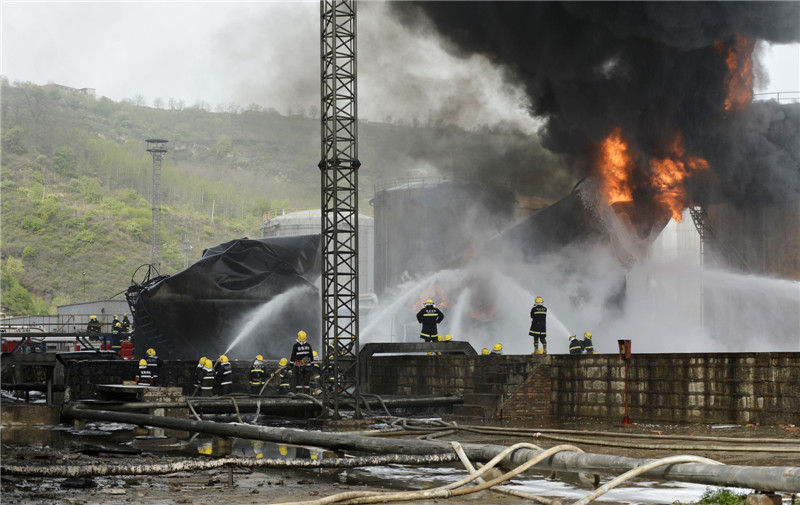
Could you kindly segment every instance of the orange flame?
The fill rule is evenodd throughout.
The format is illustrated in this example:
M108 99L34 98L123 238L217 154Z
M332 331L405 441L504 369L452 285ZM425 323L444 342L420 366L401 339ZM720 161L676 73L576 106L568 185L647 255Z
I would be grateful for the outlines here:
M697 172L707 169L709 165L705 159L686 154L683 136L679 130L674 136L672 141L666 150L666 156L662 158L653 157L649 159L650 177L644 185L655 193L654 201L657 206L669 211L676 222L680 222L683 209L688 205L688 197L684 185L685 181ZM609 206L617 202L632 202L635 187L633 174L636 167L630 148L621 135L621 128L617 128L600 144L600 154L597 166L600 172L600 189Z
M727 52L725 59L729 72L725 82L726 96L724 103L725 111L736 111L741 110L751 102L753 97L753 84L754 80L753 71L752 54L756 41L746 39L737 34L733 45L729 47L721 42L716 44L717 51L721 53Z
M682 211L689 203L684 184L685 180L697 172L708 168L708 161L702 158L686 155L682 133L678 132L668 150L668 157L659 159L654 157L650 159L651 176L649 184L656 192L655 201L672 212L672 217L676 222L680 222Z
M600 145L600 157L598 161L598 167L600 171L600 180L601 192L605 196L607 204L611 205L617 202L627 202L633 200L633 189L632 177L634 166L633 159L629 153L628 144L622 139L621 130L618 126Z

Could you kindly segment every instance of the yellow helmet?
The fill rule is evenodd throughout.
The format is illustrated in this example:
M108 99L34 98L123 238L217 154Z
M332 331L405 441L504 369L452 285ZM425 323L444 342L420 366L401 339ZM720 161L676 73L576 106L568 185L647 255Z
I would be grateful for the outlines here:
M538 303L543 303L543 298L539 296L538 295L535 299L535 303L540 304Z
M262 361L264 360L263 356L259 354L255 358L255 360Z
M113 315L114 319L118 318L118 315L116 314Z
M584 334L584 338L592 339L590 338L592 338L592 334L589 332L585 332Z
M90 318L90 320L94 321L95 320L98 318L94 315L91 315Z
M447 334L444 336L444 340L447 341L451 341L452 339L451 335Z
M154 356L156 355L156 351L152 348L148 348L150 349L147 349L146 354L149 356Z
M502 350L502 345L499 343L498 343L494 345L493 349L494 351L498 351Z
M118 321L115 325L115 327L121 327L121 323L119 322Z
M210 358L205 358L204 365L204 366L208 368L212 368L213 367L213 363Z
M314 357L318 357L318 355L317 351L312 351L312 356Z
M484 355L488 355L489 353L489 352L488 348L483 348L481 352L483 356Z
M219 359L219 362L225 363L229 361L227 356L225 355L221 355Z
M288 454L288 449L285 445L281 445L280 447L279 445L279 451L280 455L285 456Z
M536 350L536 354L544 354L544 349L542 348L540 348Z
M280 362L279 360L279 365L282 366L287 366L288 364L288 359L286 358L281 358Z
M307 340L307 335L305 331L301 330L297 333L297 340L301 342L306 342Z
M199 363L200 365L204 365L207 358L204 356L199 359Z
M443 336L441 335L437 335L437 340L439 341L443 341Z
M141 359L139 362L139 366L147 366L147 361L145 359Z
M427 299L425 303L425 305L433 305L434 303L435 302L431 299Z

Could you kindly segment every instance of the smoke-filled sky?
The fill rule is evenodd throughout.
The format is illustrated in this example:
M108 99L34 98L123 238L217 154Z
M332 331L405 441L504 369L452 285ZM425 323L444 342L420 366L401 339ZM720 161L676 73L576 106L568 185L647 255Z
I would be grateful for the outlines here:
M49 2L4 0L0 3L2 26L0 73L13 82L56 83L78 88L95 88L98 94L119 101L140 95L148 105L159 97L166 103L171 97L189 106L202 102L211 109L256 104L286 113L319 106L319 11L318 2ZM467 127L508 121L530 132L539 124L526 113L528 102L521 88L504 82L502 69L479 55L461 59L447 52L431 29L400 24L384 2L359 3L359 113L362 118L378 121L389 119L437 119ZM762 55L768 78L761 80L762 91L796 91L800 89L800 45L765 45Z

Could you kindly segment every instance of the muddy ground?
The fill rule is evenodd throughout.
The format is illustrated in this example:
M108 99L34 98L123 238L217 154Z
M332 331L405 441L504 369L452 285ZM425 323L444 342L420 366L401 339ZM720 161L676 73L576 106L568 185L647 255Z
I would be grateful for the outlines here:
M408 473L397 465L380 472L356 470L256 469L235 468L232 473L233 486L229 485L229 470L219 469L163 475L117 476L79 478L44 478L2 474L2 494L0 500L4 504L123 504L136 503L159 504L187 503L196 504L265 504L312 500L349 491L396 491L421 489L441 485L453 480L452 475L461 471L461 465L455 463ZM109 426L91 423L79 430L63 426L53 429L40 429L32 435L24 430L2 428L2 464L33 466L101 464L151 464L216 456L199 454L201 446L219 452L218 441L199 438L191 441L153 432L136 432L128 426ZM744 451L634 449L574 443L587 452L642 458L656 458L681 454L704 456L727 464L765 466L797 466L800 459L800 432L791 427L701 426L671 426L635 425L631 427L563 425L559 428L586 430L607 430L617 434L612 437L569 435L577 438L625 442L677 444L692 444L692 441L642 440L629 437L629 433L780 439L794 448L795 452L778 454L758 451L758 443ZM247 440L235 440L226 451L234 456L255 457L257 452L267 458L278 457L300 458L329 457L333 454L302 447L283 447L269 443L257 447ZM457 440L461 442L506 445L521 441L532 442L546 448L566 441L461 432L437 440ZM447 500L426 500L412 502L423 505L450 503L518 504L532 502L488 491ZM573 486L589 490L572 474L556 476ZM526 475L527 479L548 478L548 473L534 472ZM663 503L672 504L667 492ZM784 503L790 503L790 495L784 495ZM706 445L711 443L698 440L695 444ZM426 436L411 432L409 436Z

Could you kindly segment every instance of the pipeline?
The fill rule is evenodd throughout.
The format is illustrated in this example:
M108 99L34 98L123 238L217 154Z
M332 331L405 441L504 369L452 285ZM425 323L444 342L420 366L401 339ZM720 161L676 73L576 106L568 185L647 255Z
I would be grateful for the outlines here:
M433 441L370 437L340 433L324 433L285 428L273 428L262 426L236 425L135 414L83 409L71 404L64 407L62 414L73 418L121 422L195 432L201 432L222 436L328 448L336 450L352 450L368 452L424 455L429 454L439 454L452 451L449 444ZM800 467L765 467L679 463L649 470L645 475L655 478L710 485L738 487L772 491L793 492L800 490ZM566 472L581 472L605 475L616 475L647 464L654 460L596 454L561 452L543 461L536 468ZM467 444L464 450L471 460L488 461L495 457L503 448L495 445ZM537 456L537 451L521 448L508 455L503 462L506 467L518 466Z
M385 455L341 458L311 459L288 458L274 459L264 459L229 457L207 460L191 460L157 464L141 465L112 465L102 464L80 465L55 465L47 466L2 464L2 474L57 478L66 477L91 477L115 475L157 475L188 471L196 471L220 468L228 465L251 468L349 468L395 464L422 465L456 462L459 458L454 454L449 454L419 455L407 455L389 454Z

